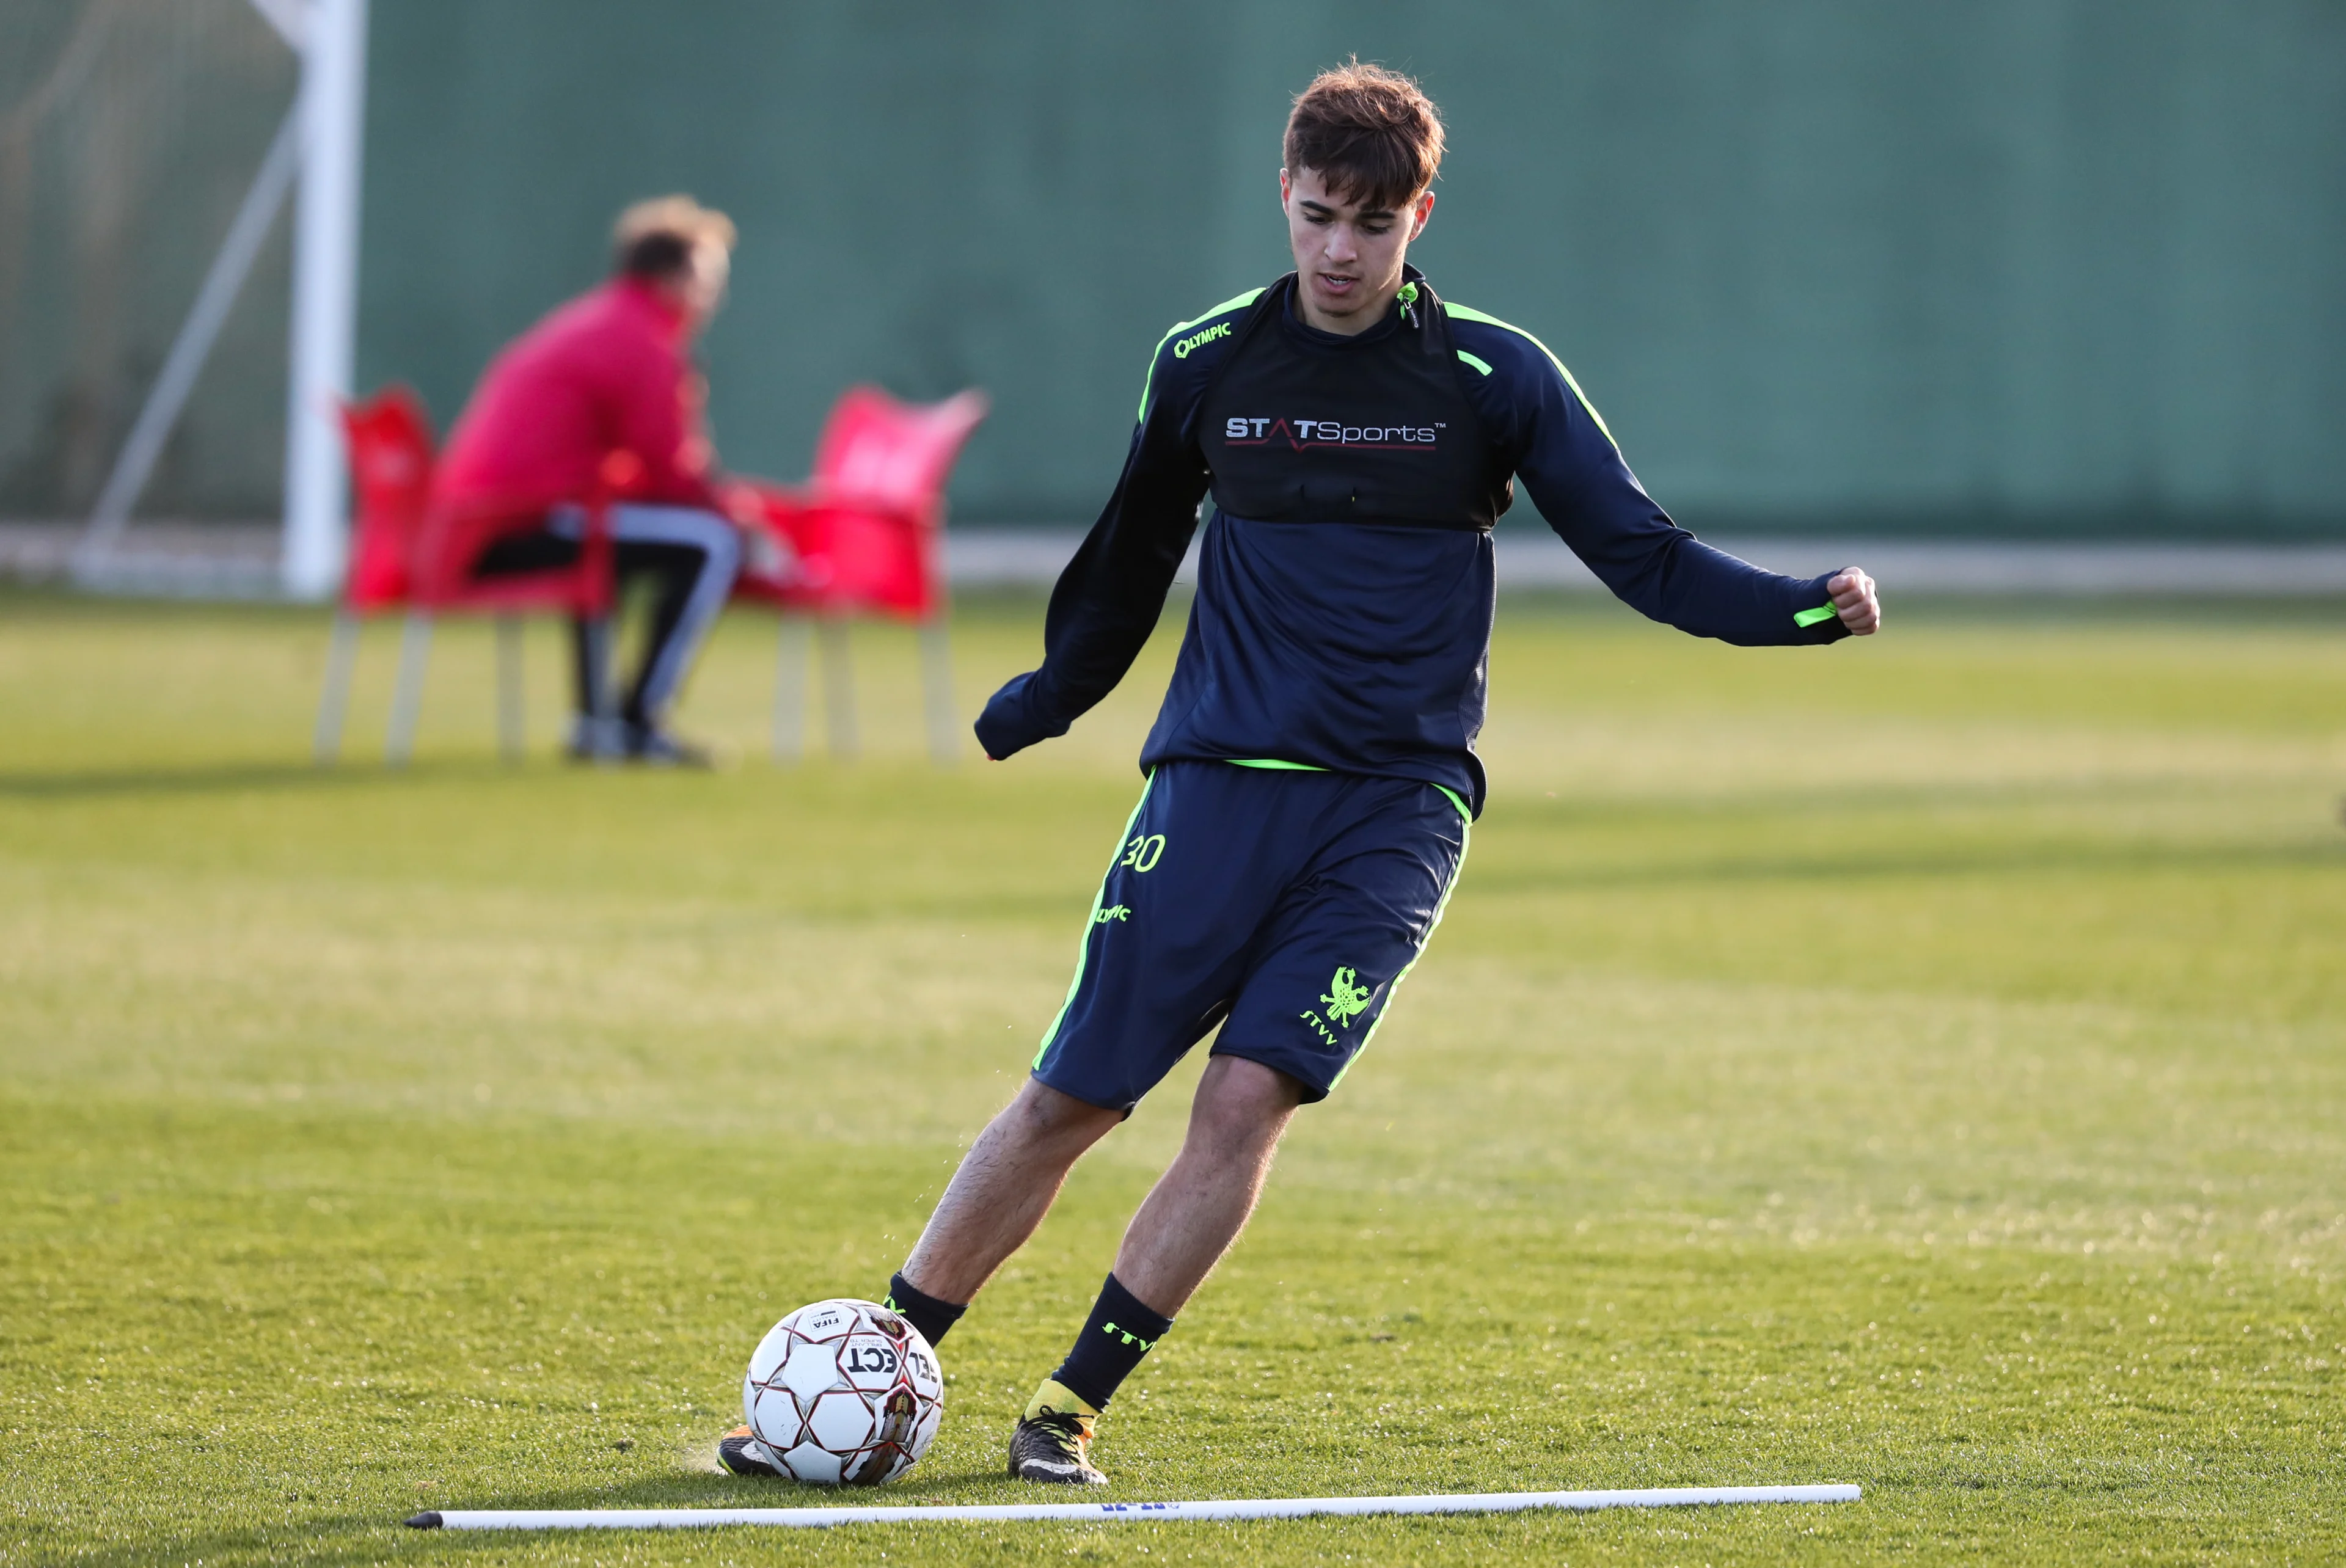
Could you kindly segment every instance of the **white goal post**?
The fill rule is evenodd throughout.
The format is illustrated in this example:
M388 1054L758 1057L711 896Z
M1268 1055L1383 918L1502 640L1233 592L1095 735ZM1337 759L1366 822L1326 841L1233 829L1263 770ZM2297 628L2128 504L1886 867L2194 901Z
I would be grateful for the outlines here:
M368 0L250 0L255 9L301 57L297 97L251 185L111 469L73 557L75 575L100 586L112 575L114 550L256 258L297 177L280 588L291 598L319 601L332 596L341 584L347 545L346 464L338 411L350 395L355 344Z

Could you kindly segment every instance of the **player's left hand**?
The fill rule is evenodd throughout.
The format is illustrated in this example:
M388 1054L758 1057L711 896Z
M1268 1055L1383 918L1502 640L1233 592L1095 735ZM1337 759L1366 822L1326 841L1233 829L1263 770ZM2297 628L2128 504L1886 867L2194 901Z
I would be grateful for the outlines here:
M1831 604L1844 627L1853 636L1872 635L1879 629L1882 618L1875 581L1861 568L1849 567L1835 575L1825 585Z

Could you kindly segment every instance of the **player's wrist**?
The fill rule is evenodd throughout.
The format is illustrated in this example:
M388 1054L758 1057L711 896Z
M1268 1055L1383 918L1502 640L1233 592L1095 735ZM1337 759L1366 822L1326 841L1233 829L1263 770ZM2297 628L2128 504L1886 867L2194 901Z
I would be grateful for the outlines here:
M1000 688L985 706L974 726L974 734L990 759L1002 760L1056 732L1038 721L1031 702L1033 674L1018 676Z

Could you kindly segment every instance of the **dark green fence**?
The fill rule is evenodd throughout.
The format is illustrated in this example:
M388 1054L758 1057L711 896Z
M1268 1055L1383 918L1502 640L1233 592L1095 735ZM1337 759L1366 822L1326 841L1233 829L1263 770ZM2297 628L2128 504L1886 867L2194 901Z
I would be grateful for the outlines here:
M1445 293L1534 330L1574 367L1657 495L1693 525L2036 534L2346 535L2346 13L2338 0L1627 0L1422 5L1270 0L1141 6L1056 0L789 4L762 0L378 0L368 126L362 375L414 381L444 421L494 347L599 271L608 216L629 198L681 188L731 209L744 230L733 301L709 346L719 446L742 469L801 472L825 408L858 379L923 397L979 383L997 401L954 486L963 521L1084 521L1113 479L1148 349L1168 324L1283 268L1273 183L1284 104L1315 67L1353 51L1418 73L1447 110L1454 148L1421 260ZM182 454L180 488L200 494L205 453Z

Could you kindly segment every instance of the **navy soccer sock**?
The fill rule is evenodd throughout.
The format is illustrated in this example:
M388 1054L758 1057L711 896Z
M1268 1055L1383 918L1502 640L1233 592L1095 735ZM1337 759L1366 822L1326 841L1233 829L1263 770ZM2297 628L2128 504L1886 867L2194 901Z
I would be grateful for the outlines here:
M1138 1301L1111 1272L1080 1335L1054 1380L1096 1410L1104 1410L1119 1386L1174 1322Z
M967 1304L953 1304L930 1296L909 1285L901 1272L892 1275L883 1305L901 1314L917 1329L933 1349L967 1310Z

